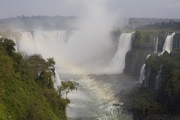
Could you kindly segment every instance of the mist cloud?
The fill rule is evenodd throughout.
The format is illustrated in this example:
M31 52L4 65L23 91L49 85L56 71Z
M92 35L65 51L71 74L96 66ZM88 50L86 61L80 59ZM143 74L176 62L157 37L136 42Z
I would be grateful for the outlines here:
M99 61L105 61L105 58L107 58L109 50L113 49L112 39L110 34L113 29L114 29L117 22L117 18L116 13L112 12L109 8L108 4L109 0L93 0L89 1L79 0L71 0L74 2L66 2L66 5L70 5L71 6L79 4L81 10L79 14L80 16L76 22L75 24L78 29L78 31L74 31L74 33L69 39L67 44L65 44L49 43L48 45L45 43L41 43L45 45L42 46L48 46L47 49L49 50L47 53L51 52L52 54L49 55L54 55L56 61L60 61L63 59L69 63L72 64L77 67L81 67L84 71L88 72L92 72L94 70L100 65ZM60 66L63 64L59 65Z

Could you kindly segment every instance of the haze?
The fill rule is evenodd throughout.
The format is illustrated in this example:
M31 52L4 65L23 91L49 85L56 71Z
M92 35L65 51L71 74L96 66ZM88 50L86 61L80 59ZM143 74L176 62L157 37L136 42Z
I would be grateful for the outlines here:
M22 15L26 16L39 15L53 16L57 15L64 16L79 16L75 24L79 29L70 39L67 45L60 45L60 46L55 43L48 43L40 42L40 44L36 44L38 49L43 48L43 50L39 50L43 57L47 55L54 57L56 61L62 61L59 63L63 63L62 58L67 62L72 64L77 67L83 67L83 70L89 73L95 72L97 73L101 73L105 71L107 73L112 73L111 61L114 55L116 55L115 52L108 52L114 50L115 48L112 43L111 37L110 35L111 31L115 29L115 27L120 28L125 24L123 22L119 22L118 18L127 17L143 17L174 18L178 18L178 12L180 8L177 0L161 0L157 1L153 0L149 1L138 0L130 1L120 0L122 1L114 0L61 0L57 1L41 0L36 1L34 0L29 1L19 0L14 1L6 0L1 0L0 10L1 18L13 17ZM117 64L113 69L114 73L121 73L123 69L119 71ZM120 59L115 61L116 62L124 64L122 57ZM35 38L38 36L42 35L42 31L38 32L36 31L37 34ZM38 37L37 41L38 40L45 40L41 37L41 38ZM109 61L103 61L107 59ZM26 43L22 44L25 45Z
M0 0L0 19L2 18L6 18L19 16L23 15L28 16L37 15L56 16L54 15L67 16L78 16L82 15L85 6L82 0L52 0L54 1L46 0L14 0L16 1L8 0ZM112 11L116 12L118 16L123 17L146 17L150 18L154 17L159 18L180 18L179 14L180 8L180 1L178 0L132 0L111 0L109 1L108 2L108 6L105 7L107 7ZM86 0L86 2L88 5L90 0ZM100 0L102 4L104 3Z

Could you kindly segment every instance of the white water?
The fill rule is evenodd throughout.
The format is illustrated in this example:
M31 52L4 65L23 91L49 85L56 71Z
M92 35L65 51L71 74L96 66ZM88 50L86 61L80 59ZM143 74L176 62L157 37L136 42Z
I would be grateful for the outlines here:
M133 33L124 33L120 35L118 49L111 61L109 65L103 67L99 65L102 64L98 61L94 61L98 63L91 64L94 62L88 63L89 62L84 62L88 64L82 66L78 63L92 59L93 56L98 56L104 52L108 51L111 46L107 46L111 43L101 41L102 43L98 42L98 41L94 43L94 41L92 42L87 38L82 39L81 34L83 34L83 32L74 31L69 32L65 31L37 31L33 32L33 34L29 32L21 32L21 39L16 41L17 42L18 52L24 52L28 55L37 54L41 54L45 59L49 57L54 57L55 61L58 61L56 65L59 69L60 70L67 73L72 72L72 66L81 69L79 74L87 74L91 73L98 74L98 73L103 74L115 74L122 73L125 66L125 56L127 52L131 49L131 37Z
M140 71L139 82L142 83L143 83L144 78L145 80L145 74L144 76L145 70L145 66L147 65L143 64L143 66L142 66ZM148 59L149 58L151 54L147 55L146 59Z
M120 104L118 99L114 97L121 89L125 87L121 82L119 79L104 80L98 79L93 79L87 76L83 76L79 75L79 76L76 75L77 79L72 79L78 83L79 83L77 91L73 91L68 94L68 98L72 101L71 102L67 109L67 114L68 118L73 120L77 119L86 120L132 120L132 115L126 114L120 114L122 109L120 107L120 110L118 116L111 114L112 110L115 109L116 111L116 108L114 108L113 104ZM128 86L129 85L125 86L128 87Z
M161 78L161 72L163 65L164 64L160 65L160 69L156 77L155 85L155 89L158 90L161 86L161 81L162 83Z
M174 37L175 33L170 34L172 35L168 35L166 39L163 47L163 52L162 50L161 56L166 50L169 54L172 50L173 40L173 35Z
M118 49L110 64L110 72L115 73L122 73L124 68L125 68L125 58L126 54L130 49L131 51L131 41L132 43L131 38L133 33L123 33L120 35Z
M46 52L46 54L50 54L46 51L49 49L53 49L53 46L48 46L54 44L64 43L68 41L68 38L72 33L65 31L37 31L33 33L33 34L29 32L23 32L19 33L21 34L21 39L19 40L17 45L19 49L19 52L26 52L26 54L30 55L40 53L38 54L42 54Z
M24 52L29 55L37 53L34 51L36 51L35 46L35 45L32 34L29 32L23 32L19 34L21 34L21 39L18 43L18 46L19 52Z
M53 50L52 50L53 48L54 50L53 45L61 43L62 44L66 42L67 42L68 38L69 37L67 37L69 33L65 31L53 31L49 32L45 31L42 32L40 31L36 32L35 31L33 35L29 32L21 32L21 39L17 41L17 44L18 52L25 53L28 55L37 54L41 54L45 59L49 57L58 56L53 53L57 53L59 51ZM57 89L61 84L61 82L58 71L56 66L55 72L54 87ZM55 60L56 62L56 59Z
M143 66L141 68L140 73L139 82L142 83L145 77L144 73L145 71L145 64L143 64Z
M74 64L73 65L73 61L77 61L79 59L90 58L92 54L96 54L100 54L98 51L95 53L93 49L99 50L101 43L94 44L85 40L80 39L81 32L68 33L69 37L67 37L66 31L34 31L33 35L29 32L21 32L21 39L17 41L18 51L27 53L28 55L37 54L41 54L45 59L49 57L54 57L58 69L56 69L55 74L54 85L56 89L61 84L61 80L58 73L62 73L68 69L70 74L76 74L86 72L86 70L82 69ZM67 96L72 100L70 105L67 110L68 116L75 118L79 116L86 119L86 120L94 118L98 119L106 119L104 120L117 119L113 117L115 116L111 116L110 112L113 103L118 103L118 100L114 96L118 92L125 86L119 87L122 85L117 81L116 83L112 83L113 80L106 84L102 81L91 79L86 76L78 76L77 82L80 84L78 91L74 91ZM123 72L125 61L125 56L127 52L131 49L131 37L133 33L124 33L120 36L118 49L111 61L110 65L107 69L108 71L103 72L121 73ZM122 115L121 118L127 120L132 119L132 116L128 115ZM85 49L89 46L96 46L91 50ZM72 55L74 57L68 57ZM80 49L78 48L83 47ZM86 55L86 57L83 56ZM76 79L71 79L74 80Z
M58 89L58 87L61 86L61 80L58 73L56 69L55 69L54 73L55 71L55 75L54 86L57 91Z
M162 55L166 50L169 54L172 50L173 42L173 36L176 34L174 33L170 34L172 35L168 35L165 41L163 48L163 51L159 54ZM160 84L161 80L161 76L160 73L161 75L161 70L162 66L161 65L160 70L157 75L155 85L157 90L158 89L159 89L161 82ZM141 84L145 78L145 74L144 76L145 70L145 64L143 64L143 66L141 67L139 81ZM157 53L158 49L158 37L156 38L154 38L154 42L155 44L154 49L154 53ZM145 87L149 86L147 85L147 81L145 81ZM150 56L149 54L146 59Z
M154 45L155 43L154 50L155 55L158 51L158 37L156 38L154 38Z

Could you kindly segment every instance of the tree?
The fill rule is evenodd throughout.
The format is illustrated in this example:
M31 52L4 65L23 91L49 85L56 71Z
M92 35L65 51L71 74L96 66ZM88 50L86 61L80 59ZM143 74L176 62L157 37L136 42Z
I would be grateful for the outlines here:
M67 95L70 91L71 89L71 91L76 89L77 91L77 89L74 85L72 81L63 82L65 81L61 82L62 86L60 86L58 92L59 90L59 94L62 92L60 91L65 91L66 93L66 98L67 100Z
M164 89L165 93L167 94L171 101L171 103L175 103L174 102L178 97L179 95L180 97L180 70L175 70L171 72L169 76L167 76L166 81L166 83Z
M6 38L2 38L1 40L0 38L0 44L2 44L5 48L6 52L10 55L14 52L12 51L15 51L15 47L14 49L15 46L15 43L13 41Z
M55 76L55 70L54 66L56 62L55 61L53 57L51 58L47 58L47 61L48 69L52 71L54 74Z
M50 66L56 65L54 64L56 63L53 57L51 58L47 58L47 64Z
M43 71L40 73L39 80L41 80L41 81L44 86L48 86L49 88L53 88L53 83L51 78L52 74L52 72L48 71Z
M67 120L66 111L67 104L70 103L69 99L64 99L60 97L55 90L53 86L53 82L51 78L52 72L48 68L46 61L42 57L38 55L34 55L25 60L20 54L13 51L8 45L12 45L14 44L4 42L4 39L0 39L0 120L12 119L21 120L50 120L50 119L55 120ZM12 54L10 56L8 50L12 50Z
M33 55L31 56L30 56L28 60L27 60L29 64L31 69L33 69L32 72L34 73L32 73L36 79L38 77L38 73L42 71L46 71L47 69L47 65L45 60L38 55Z

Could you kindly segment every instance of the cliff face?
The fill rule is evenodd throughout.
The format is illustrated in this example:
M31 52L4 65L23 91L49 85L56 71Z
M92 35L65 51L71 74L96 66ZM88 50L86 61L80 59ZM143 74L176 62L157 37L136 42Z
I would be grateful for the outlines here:
M160 56L154 55L150 56L146 61L146 71L148 71L149 68L151 72L148 76L148 72L145 73L146 79L144 80L148 81L148 85L147 88L152 90L156 90L160 92L159 97L161 100L160 102L163 104L166 109L172 109L177 111L178 113L180 110L180 105L178 101L180 100L180 49L175 49L169 54L168 52L164 52L164 54Z
M163 46L165 42L167 35L168 35L174 32L175 31L169 30L139 30L135 32L132 38L132 47L131 51L129 51L126 55L126 61L125 66L124 73L132 76L138 79L140 71L140 70L142 66L145 62L147 55L152 54L154 54L155 47L157 38L158 40L157 49L157 53L158 53L162 52L163 48ZM180 48L180 34L176 32L176 33L173 38L173 46L172 44L173 49Z
M132 50L127 53L126 56L126 62L124 72L125 73L134 77L137 78L139 77L139 75L141 67L144 63L146 59L147 55L152 54L154 52L155 46L155 41L158 37L158 47L157 52L161 52L162 51L166 36L168 35L168 31L160 30L139 30L135 32L132 38Z
M173 36L173 40L172 49L173 49L169 55L169 53L165 51L163 54L164 55L159 56L156 54L151 55L146 61L145 74L145 81L147 81L148 85L147 87L151 89L158 89L163 85L165 81L167 76L171 74L171 72L175 69L179 69L178 66L179 66L178 63L179 63L178 60L179 60L178 56L180 56L179 51L180 45L179 47L180 39L180 34L176 33L174 37Z
M178 48L180 48L180 33L176 33L173 38L173 49Z
M142 115L134 115L134 117L141 118L147 118L150 116L157 117L157 114L154 112L149 112L146 110L153 111L165 111L168 113L166 114L159 113L159 118L168 119L163 116L171 115L174 117L178 116L180 113L180 71L180 34L176 32L173 38L172 50L169 54L166 50L162 55L158 56L158 54L154 52L153 47L154 49L153 41L152 37L158 37L159 39L157 52L162 52L163 46L165 41L165 37L172 32L166 31L165 32L161 31L157 31L150 34L146 34L150 31L145 31L146 35L150 37L141 37L144 35L142 31L137 31L134 35L132 46L132 50L126 54L126 67L124 71L127 74L138 78L139 74L140 68L144 63L146 64L145 69L145 78L140 88L127 89L123 91L119 94L120 98L123 98L124 106L128 109L133 109L142 111ZM147 54L151 54L151 56L146 59ZM149 40L148 42L148 38L150 38Z

